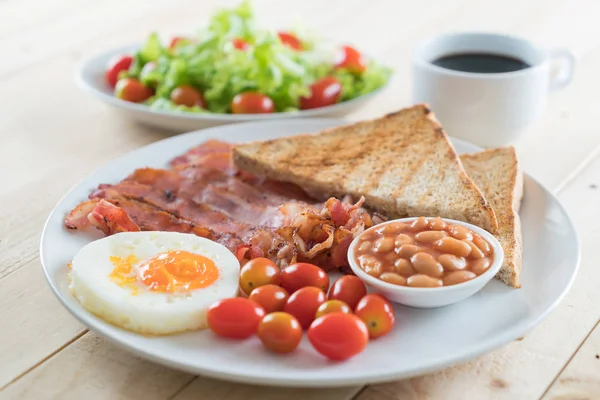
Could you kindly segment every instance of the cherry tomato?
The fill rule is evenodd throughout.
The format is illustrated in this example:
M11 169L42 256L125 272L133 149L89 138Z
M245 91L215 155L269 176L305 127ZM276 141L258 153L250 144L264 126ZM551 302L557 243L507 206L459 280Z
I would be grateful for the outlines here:
M118 78L120 72L125 71L129 69L133 61L132 56L128 55L122 55L114 58L109 61L106 71L105 76L106 81L111 88L115 88Z
M317 310L316 314L316 318L319 318L320 316L334 312L352 313L352 309L348 305L342 301L338 300L329 300L321 304Z
M265 315L264 311L259 305L248 299L239 297L237 298L227 298L219 301L211 305L207 312L207 322L210 329L218 335L230 338L240 339L244 339L249 337L256 333L260 322Z
M197 89L191 86L187 85L182 85L177 87L171 92L170 97L173 102L178 105L184 105L189 107L198 106L206 108L205 101L201 92Z
M235 48L239 50L244 51L248 50L250 47L249 43L244 40L239 38L236 38L232 40L232 43Z
M366 324L371 338L376 338L387 334L393 327L395 323L395 311L389 301L382 296L377 294L368 294L361 299L355 309L355 314Z
M359 353L366 347L369 338L369 334L366 326L362 320L355 315L338 312L334 312L320 317L313 322L310 327L307 334L309 340L315 349L324 356L334 360L345 360Z
M266 285L255 288L250 294L249 299L260 305L264 309L266 313L270 313L278 311L283 311L285 305L289 297L288 292L283 288L279 286L271 284Z
M283 312L275 312L266 315L259 324L258 331L258 337L266 348L277 353L289 353L296 349L302 338L302 328L296 318L291 314Z
M291 294L284 307L284 311L296 317L303 329L307 329L315 318L316 313L320 305L326 301L326 295L321 289L314 287L304 287Z
M353 275L345 275L334 282L329 292L328 299L332 300L333 299L342 301L350 306L351 309L354 309L362 297L363 297L368 293L365 284L357 277Z
M331 105L337 103L340 97L342 86L339 80L334 77L324 77L311 85L311 93L309 97L300 97L300 109L312 109Z
M283 32L279 32L278 35L279 38L282 43L296 50L303 50L303 46L300 40L294 35L290 33Z
M173 37L170 42L168 47L170 51L171 50L178 46L181 43L189 42L189 39L184 37Z
M335 66L337 68L343 68L353 73L359 74L365 71L366 67L366 63L361 53L357 51L357 50L350 46L344 46L339 50Z
M231 106L232 112L235 114L253 114L272 113L276 110L272 99L265 95L255 92L245 92L237 95L233 98Z
M280 281L281 272L274 262L269 259L263 257L259 257L250 260L243 266L240 272L240 286L244 293L248 294L252 292L252 290L258 287L271 284L278 285Z
M135 79L131 78L123 78L125 79L120 79L115 87L115 96L123 100L137 103L142 102L146 100L153 95L153 90L145 86L139 81Z
M284 269L281 274L281 286L287 290L291 294L303 287L312 286L319 288L325 292L327 292L329 285L329 278L326 272L322 269L315 265L307 263L297 263L289 266Z

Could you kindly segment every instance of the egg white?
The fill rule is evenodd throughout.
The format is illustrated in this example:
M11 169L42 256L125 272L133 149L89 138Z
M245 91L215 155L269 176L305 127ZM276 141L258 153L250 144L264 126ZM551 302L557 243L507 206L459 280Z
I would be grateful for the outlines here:
M209 306L220 299L237 296L240 266L238 260L227 248L213 241L193 235L174 232L123 232L94 241L82 248L73 259L70 275L70 290L79 303L87 310L108 322L128 330L148 335L163 335L192 330L206 328L206 314ZM214 283L205 288L192 290L182 293L163 293L149 290L143 283L138 282L133 290L131 285L120 285L109 277L115 267L110 260L110 256L125 257L133 254L139 262L163 252L182 249L212 259L219 271L219 276Z

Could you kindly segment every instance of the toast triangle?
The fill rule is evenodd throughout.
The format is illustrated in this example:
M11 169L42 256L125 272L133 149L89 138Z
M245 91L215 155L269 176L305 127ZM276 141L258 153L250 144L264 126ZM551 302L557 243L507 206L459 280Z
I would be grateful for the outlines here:
M467 172L484 194L495 211L498 222L498 230L496 236L504 249L504 261L497 277L506 284L517 288L521 286L520 277L522 266L522 240L521 223L518 213L523 193L523 176L516 156L515 149L510 147L485 150L481 152L460 156Z
M377 119L359 122L326 130L316 134L306 134L234 146L233 160L240 169L274 179L294 183L320 198L349 195L357 198L363 195L366 199L365 205L389 217L420 216L440 216L470 222L495 234L497 221L493 210L481 192L464 170L456 152L442 128L427 105L416 105Z

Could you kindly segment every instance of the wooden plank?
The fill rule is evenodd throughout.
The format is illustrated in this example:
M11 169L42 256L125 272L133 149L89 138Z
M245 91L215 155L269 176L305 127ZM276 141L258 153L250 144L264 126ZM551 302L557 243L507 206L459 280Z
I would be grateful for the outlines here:
M572 217L582 241L582 259L579 272L572 289L559 307L536 328L522 339L476 359L426 376L390 383L370 386L359 395L358 400L379 400L413 398L454 399L477 398L512 399L517 398L539 398L544 392L549 382L554 378L577 349L600 318L600 293L597 289L597 283L600 279L597 244L600 239L600 232L595 224L589 224L600 212L600 155L560 193L559 198Z
M273 388L261 386L238 384L233 384L201 377L197 377L187 386L182 391L172 398L172 400L193 400L201 398L214 399L241 400L250 399L273 400L342 400L351 399L360 389L360 387L310 389L304 388Z
M59 303L50 291L43 287L47 285L43 275L40 270L38 260L34 260L8 278L0 281L0 319L2 327L0 335L0 388L54 353L59 350L73 338L82 334L85 330Z
M109 399L114 400L143 399L148 400L169 398L192 379L191 375L139 359L127 352L115 347L96 335L89 333L68 347L68 351L62 351L45 363L0 393L0 399L22 399Z
M600 397L600 321L586 340L565 368L549 388L543 397L544 400L564 400L568 399L589 400L593 400Z

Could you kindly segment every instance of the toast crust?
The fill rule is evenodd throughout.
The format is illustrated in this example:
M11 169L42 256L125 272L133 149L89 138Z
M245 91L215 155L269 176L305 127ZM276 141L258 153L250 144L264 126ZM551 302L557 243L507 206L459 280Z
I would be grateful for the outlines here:
M465 171L455 150L430 108L425 103L384 115L380 118L328 129L316 134L306 134L235 146L233 150L233 160L240 169L275 179L294 183L320 198L350 194L354 197L365 196L367 206L390 217L421 216L440 216L470 222L496 234L498 224L494 211L482 193Z
M480 187L495 210L499 226L496 236L502 245L505 255L503 264L496 277L508 285L517 288L521 287L520 278L522 267L522 232L520 218L518 214L523 194L523 176L514 147L490 149L478 153L461 156L464 166L477 185Z

